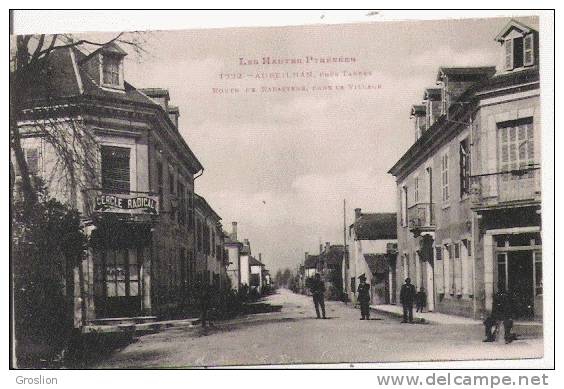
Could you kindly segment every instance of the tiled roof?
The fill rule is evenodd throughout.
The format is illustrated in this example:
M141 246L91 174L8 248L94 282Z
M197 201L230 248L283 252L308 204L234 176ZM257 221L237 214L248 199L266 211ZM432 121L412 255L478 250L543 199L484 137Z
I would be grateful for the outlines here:
M365 261L366 261L371 273L376 273L380 274L389 272L388 259L386 254L364 254Z
M264 267L265 265L257 259L255 257L251 256L249 258L249 266L260 266Z
M355 231L356 240L367 240L390 239L397 239L397 213L362 213L360 217L355 222L353 226Z
M332 245L331 247L330 245L328 252L324 252L320 254L320 258L324 260L327 265L337 265L341 263L343 259L344 251L343 246L341 245Z
M304 263L304 267L307 268L316 268L318 263L319 257L318 255L310 255L305 259Z
M209 215L214 216L219 220L221 220L221 218L208 203L205 198L195 193L194 194L195 202L195 206L202 210L205 213Z

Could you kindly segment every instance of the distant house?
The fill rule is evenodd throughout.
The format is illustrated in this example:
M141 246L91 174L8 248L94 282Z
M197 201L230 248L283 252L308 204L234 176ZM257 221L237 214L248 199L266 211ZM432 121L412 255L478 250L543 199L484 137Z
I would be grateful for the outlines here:
M221 288L225 286L227 281L226 264L224 253L224 235L221 224L221 218L201 195L194 194L195 200L196 247L195 263L190 266L196 270L192 272L196 278L208 284Z
M321 274L326 286L326 295L331 298L340 299L344 291L343 284L342 267L344 255L344 245L332 245L327 241L322 249L317 262L317 272Z
M261 255L259 252L259 260L252 256L249 257L249 281L250 290L255 290L260 294L262 293L263 285L263 273L265 265L261 261Z
M317 266L319 259L319 255L311 255L307 252L305 253L304 270L304 274L306 279L313 277L316 274L317 270Z
M240 261L239 259L240 266L239 270L240 274L240 286L246 285L248 288L250 285L250 273L251 253L251 247L250 243L248 239L244 239L242 246L240 250Z
M237 232L237 222L233 221L232 224L232 232L226 238L224 244L225 250L225 254L227 257L227 265L226 272L229 279L232 289L239 290L242 284L241 281L241 253L243 246L242 242L238 241Z
M364 274L371 287L371 298L373 304L387 304L394 301L395 279L395 266L397 246L397 232L396 213L362 213L360 207L355 210L355 221L349 228L349 265L344 272L347 276L347 280L345 288L350 301L356 302L358 282L358 277Z

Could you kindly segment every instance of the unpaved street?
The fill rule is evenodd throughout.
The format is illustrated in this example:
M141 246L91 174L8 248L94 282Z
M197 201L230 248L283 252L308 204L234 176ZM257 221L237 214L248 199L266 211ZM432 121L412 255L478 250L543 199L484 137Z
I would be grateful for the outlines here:
M175 328L160 333L142 336L135 342L116 352L108 359L89 366L95 368L191 367L209 366L314 363L345 363L440 360L511 358L532 358L542 356L542 335L532 327L526 334L521 329L522 339L509 345L501 343L482 343L483 328L479 325L400 324L396 318L374 315L371 321L360 321L358 310L339 302L326 302L329 320L317 320L310 297L295 294L286 290L281 290L275 295L268 297L266 301L284 306L281 312L255 315L223 323L217 323L214 328L205 330L199 328Z

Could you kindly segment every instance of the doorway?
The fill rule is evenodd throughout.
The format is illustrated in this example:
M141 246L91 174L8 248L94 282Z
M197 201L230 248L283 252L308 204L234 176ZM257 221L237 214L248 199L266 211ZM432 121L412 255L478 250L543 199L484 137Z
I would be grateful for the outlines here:
M505 288L513 297L515 308L515 314L516 318L531 318L535 316L535 285L534 268L535 264L533 251L529 250L520 250L518 251L501 252L497 254L498 264L498 283Z
M141 250L130 248L120 248L116 249L103 249L94 265L95 277L95 295L96 317L129 317L139 315L141 311L139 259L142 259L142 254L138 255Z

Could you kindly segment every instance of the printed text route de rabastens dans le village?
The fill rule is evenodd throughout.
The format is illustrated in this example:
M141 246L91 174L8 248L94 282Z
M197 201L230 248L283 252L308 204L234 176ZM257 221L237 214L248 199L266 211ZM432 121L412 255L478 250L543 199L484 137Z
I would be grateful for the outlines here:
M382 89L381 83L369 83L364 80L373 75L372 70L359 70L355 68L358 61L356 57L329 56L325 57L308 56L289 58L279 58L266 56L259 58L252 58L238 57L238 63L239 69L232 72L221 72L218 77L222 84L212 87L212 93L218 95L245 93L298 92L322 91L371 90ZM297 69L271 70L262 70L266 67L275 65L293 65ZM261 84L266 81L276 82L280 80L290 81L285 85ZM256 81L260 84L250 84L244 85L232 83L237 81ZM347 78L347 82L339 83L332 83L332 79ZM330 80L316 84L315 80ZM291 81L302 81L295 84ZM347 67L339 69L339 65ZM255 67L261 68L259 71ZM319 68L322 65L324 69Z

